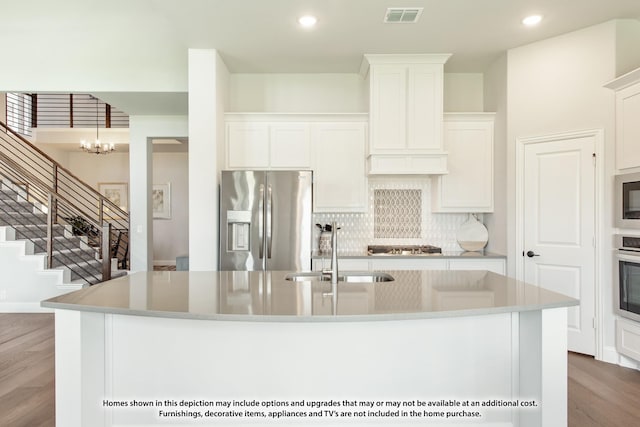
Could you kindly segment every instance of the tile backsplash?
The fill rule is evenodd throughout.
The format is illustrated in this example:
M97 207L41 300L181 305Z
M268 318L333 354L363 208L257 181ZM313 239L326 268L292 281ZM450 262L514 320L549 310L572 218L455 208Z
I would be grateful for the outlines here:
M431 213L430 179L426 177L391 177L379 178L375 177L369 179L368 213L322 213L314 214L314 222L323 224L335 221L341 228L339 238L339 253L364 253L369 244L409 244L432 245L441 247L443 251L461 251L456 239L458 228L469 218L467 213L437 214ZM478 219L483 222L482 215L478 215Z
M422 197L422 191L418 189L374 189L374 238L421 238Z

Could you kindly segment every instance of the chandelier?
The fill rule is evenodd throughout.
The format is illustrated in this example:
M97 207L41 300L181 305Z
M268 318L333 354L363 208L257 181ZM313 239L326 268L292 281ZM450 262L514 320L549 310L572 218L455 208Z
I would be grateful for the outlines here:
M94 97L89 95L96 100L96 138L94 144L90 143L85 140L81 140L80 145L80 149L88 153L93 154L108 154L115 151L115 146L113 143L107 144L101 144L99 140L99 122L98 118L99 112L98 98Z

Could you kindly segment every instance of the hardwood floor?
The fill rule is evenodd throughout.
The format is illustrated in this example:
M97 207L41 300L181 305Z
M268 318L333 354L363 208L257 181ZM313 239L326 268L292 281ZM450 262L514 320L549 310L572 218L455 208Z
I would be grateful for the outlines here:
M640 371L598 361L589 356L570 353L568 369L568 402L569 426L574 427L607 426L640 426Z
M154 266L153 269L155 271L176 271L176 266L174 265L162 265L160 266Z
M54 339L54 314L0 314L0 427L55 427Z
M0 314L0 427L55 427L54 347L54 318L52 314ZM568 410L570 427L624 427L640 425L640 371L596 361L591 357L573 353L568 354Z

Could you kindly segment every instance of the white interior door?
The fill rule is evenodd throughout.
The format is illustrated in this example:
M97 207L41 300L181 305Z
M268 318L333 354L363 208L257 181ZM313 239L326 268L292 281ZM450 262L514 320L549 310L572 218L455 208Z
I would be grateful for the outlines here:
M568 350L595 355L595 331L594 327L595 301L595 136L568 136L564 139L553 139L524 145L523 208L523 245L524 281L580 299L580 305L568 309Z

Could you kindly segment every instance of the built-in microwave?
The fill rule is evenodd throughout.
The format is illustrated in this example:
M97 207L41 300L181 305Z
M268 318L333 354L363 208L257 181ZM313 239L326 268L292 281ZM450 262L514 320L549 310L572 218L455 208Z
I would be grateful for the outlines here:
M621 228L640 229L640 173L621 174L615 177L616 202L615 213L615 226Z

